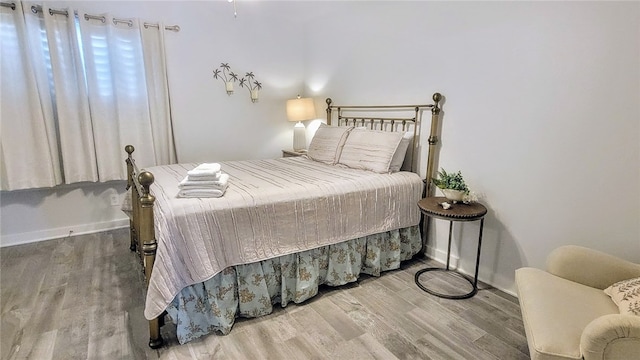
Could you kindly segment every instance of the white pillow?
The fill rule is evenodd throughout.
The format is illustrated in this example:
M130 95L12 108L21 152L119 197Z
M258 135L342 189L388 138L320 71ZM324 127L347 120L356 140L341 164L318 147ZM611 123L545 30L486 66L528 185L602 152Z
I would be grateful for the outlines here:
M358 169L368 170L380 173L388 173L390 170L391 161L403 137L403 133L397 132L379 131L373 130L355 129L350 132L345 143L340 156L339 163L351 168Z
M611 298L618 307L621 314L640 315L640 277L626 280L620 281L608 287L604 292L611 297Z
M349 133L354 127L347 127L329 126L325 124L322 124L317 130L310 144L307 155L310 159L320 162L332 165L337 163L346 140Z
M400 171L404 162L407 150L411 141L413 137L413 132L405 132L392 158L391 163L389 167L389 172L395 172Z

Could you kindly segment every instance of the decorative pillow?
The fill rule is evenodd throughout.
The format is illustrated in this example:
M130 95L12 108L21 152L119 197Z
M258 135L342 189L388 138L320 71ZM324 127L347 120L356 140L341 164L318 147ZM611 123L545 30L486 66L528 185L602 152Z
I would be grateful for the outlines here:
M391 163L389 167L389 172L395 172L400 171L404 162L407 150L411 141L413 137L413 132L405 132L392 158Z
M611 297L611 298L618 307L621 314L640 315L640 277L617 282L603 291Z
M403 137L403 133L371 130L353 129L349 135L344 145L338 162L350 168L368 170L380 173L386 173L390 171L391 161Z
M310 144L307 155L310 159L320 162L332 165L337 163L346 140L349 133L354 127L347 127L329 126L325 124L322 124L317 130Z

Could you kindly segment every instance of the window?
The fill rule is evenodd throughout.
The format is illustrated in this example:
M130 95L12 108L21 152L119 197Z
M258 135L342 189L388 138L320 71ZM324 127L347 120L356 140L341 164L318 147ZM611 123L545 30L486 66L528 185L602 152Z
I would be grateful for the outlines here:
M149 60L164 56L163 26L153 27L140 27L137 19L116 19L109 15L91 15L72 8L54 9L44 6L32 6L27 12L19 1L13 9L2 5L2 127L1 155L4 165L1 172L2 190L9 190L53 186L63 183L118 180L126 178L126 171L123 159L123 147L128 144L136 146L137 159L142 166L171 163L176 161L168 99L168 84L163 61ZM23 161L26 154L29 160Z

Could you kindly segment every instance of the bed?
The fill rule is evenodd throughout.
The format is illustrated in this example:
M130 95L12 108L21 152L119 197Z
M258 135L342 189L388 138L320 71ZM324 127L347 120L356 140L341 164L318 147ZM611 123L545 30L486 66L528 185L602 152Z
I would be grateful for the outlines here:
M228 334L237 317L254 317L270 314L275 304L301 303L317 294L319 285L337 286L356 281L361 273L377 276L384 271L400 268L400 261L411 259L423 246L419 225L421 217L416 201L432 191L429 180L434 170L441 94L435 93L432 104L416 105L338 106L327 98L327 123L319 128L305 156L273 159L220 162L222 171L229 175L229 185L223 197L215 198L177 198L179 183L196 164L176 164L152 167L139 171L133 157L134 148L130 145L125 148L128 173L127 186L131 191L130 249L140 254L147 285L145 316L149 321L150 347L157 348L163 345L160 329L167 313L177 326L178 342L184 343L210 333ZM426 178L417 175L417 151L420 146L420 120L425 109L431 111L431 120Z

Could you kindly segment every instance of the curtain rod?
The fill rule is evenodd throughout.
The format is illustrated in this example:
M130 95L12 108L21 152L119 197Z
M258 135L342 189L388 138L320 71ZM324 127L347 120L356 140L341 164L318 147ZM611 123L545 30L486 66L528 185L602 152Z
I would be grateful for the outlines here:
M4 2L0 2L0 6L3 7L8 7L12 9L13 10L15 10L16 6L15 3Z
M130 27L134 26L133 25L133 20L129 19L123 19L113 18L112 20L115 26L120 23L126 24ZM99 20L103 23L107 22L105 16L103 16L84 14L85 20ZM49 9L49 14L53 16L54 15L63 15L68 17L69 15L67 10L63 10ZM168 26L164 26L165 30L179 32L181 28L177 25L172 25ZM0 2L0 6L5 7L9 7L13 10L15 10L15 3ZM42 11L42 7L38 5L31 6L31 11L35 14ZM146 29L150 27L159 28L159 23L150 23L144 22L143 25ZM74 11L74 16L78 18L78 13Z

